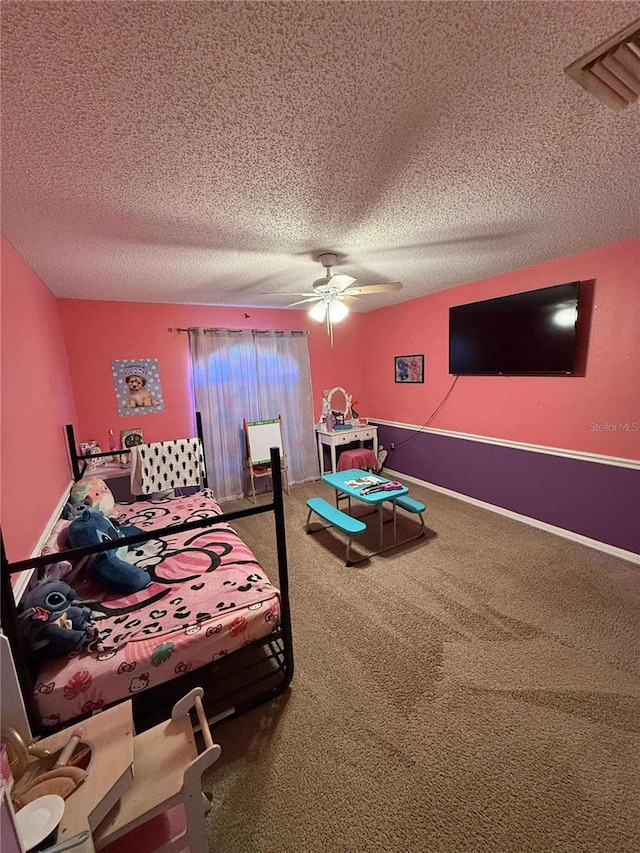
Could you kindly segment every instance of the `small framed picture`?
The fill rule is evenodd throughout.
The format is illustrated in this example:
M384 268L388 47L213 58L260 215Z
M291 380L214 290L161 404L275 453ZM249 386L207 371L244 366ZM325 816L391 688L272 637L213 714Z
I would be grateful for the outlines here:
M395 383L424 383L424 355L408 355L404 356L395 356Z
M96 441L80 442L80 456L91 456L102 452L101 448ZM87 459L85 460L88 471L91 471L99 467L105 460L102 457L97 459Z
M143 430L140 428L121 429L121 448L130 450L133 446L144 444ZM130 454L121 456L121 462L129 462Z

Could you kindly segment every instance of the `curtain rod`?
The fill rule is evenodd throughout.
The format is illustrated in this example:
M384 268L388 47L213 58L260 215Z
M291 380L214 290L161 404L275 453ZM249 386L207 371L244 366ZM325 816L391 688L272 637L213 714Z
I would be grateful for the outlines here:
M284 336L288 335L295 336L303 336L309 334L308 330L274 330L252 329L211 328L197 327L190 327L186 328L176 327L169 327L168 331L172 333L179 333L196 334L200 333L207 334L242 334L246 332L255 335L261 335L266 336L270 335L279 336Z

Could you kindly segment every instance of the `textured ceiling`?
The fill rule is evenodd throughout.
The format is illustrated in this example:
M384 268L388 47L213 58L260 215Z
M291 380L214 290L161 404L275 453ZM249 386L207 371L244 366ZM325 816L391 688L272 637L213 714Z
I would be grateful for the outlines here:
M370 310L455 285L640 234L640 105L615 113L589 95L562 72L566 65L640 16L639 2L207 2L4 2L2 6L2 230L58 297L283 307L324 273L314 256L318 249L337 251L341 262L333 271L353 274L360 285L401 279L403 291L363 297L359 310Z

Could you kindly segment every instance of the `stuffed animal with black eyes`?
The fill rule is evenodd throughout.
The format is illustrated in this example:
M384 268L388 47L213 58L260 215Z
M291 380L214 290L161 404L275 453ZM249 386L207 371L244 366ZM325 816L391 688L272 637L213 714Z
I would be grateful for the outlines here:
M61 657L79 651L96 636L96 631L92 621L92 610L76 598L76 591L63 581L47 579L41 582L23 597L20 607L19 623L22 635L31 651L41 657Z
M147 572L125 559L130 547L124 545L119 548L99 553L89 564L88 577L106 589L127 594L138 592L150 584L151 580ZM98 544L108 541L116 541L130 535L141 534L142 530L134 525L121 526L116 519L105 516L102 512L85 509L68 527L68 542L71 549Z

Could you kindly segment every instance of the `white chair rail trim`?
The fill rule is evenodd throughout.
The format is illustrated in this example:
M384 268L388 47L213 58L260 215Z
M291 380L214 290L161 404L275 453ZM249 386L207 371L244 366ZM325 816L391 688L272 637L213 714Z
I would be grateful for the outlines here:
M608 456L591 452L546 446L523 442L436 428L424 428L418 425L409 424L385 420L374 417L369 417L370 423L410 430L414 432L421 432L507 447L534 452L625 468L640 470L640 460L622 457Z

